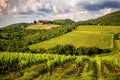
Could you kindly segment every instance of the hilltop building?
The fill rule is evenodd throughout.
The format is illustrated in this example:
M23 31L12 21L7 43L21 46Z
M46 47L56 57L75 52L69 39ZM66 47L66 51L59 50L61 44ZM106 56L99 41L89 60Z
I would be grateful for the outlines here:
M40 20L36 21L36 24L52 24L52 21L43 20Z

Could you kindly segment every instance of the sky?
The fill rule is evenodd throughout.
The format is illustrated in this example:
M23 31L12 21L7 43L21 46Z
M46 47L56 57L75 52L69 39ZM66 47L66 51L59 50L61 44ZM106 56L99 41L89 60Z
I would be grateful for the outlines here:
M60 19L64 19L68 18L73 20L76 21L82 21L90 19L93 19L115 11L120 10L120 0L0 0L0 27L3 27L7 25L15 23L26 22L30 23L34 21L35 20L51 20Z

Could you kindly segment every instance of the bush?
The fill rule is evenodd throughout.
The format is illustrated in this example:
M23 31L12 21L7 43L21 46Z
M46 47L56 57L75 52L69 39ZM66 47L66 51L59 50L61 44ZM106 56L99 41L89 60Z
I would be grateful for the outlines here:
M70 55L74 55L75 49L76 48L72 45L63 45L65 46L61 45L58 45L52 48L48 49L48 52L55 54L57 53L58 54L63 54Z
M109 51L106 51L107 49L105 50L104 49L101 49L96 47L79 47L79 48L77 48L76 53L75 53L76 55L89 55L89 56L93 56L94 55L100 54L105 52L105 53ZM106 51L106 52L105 52Z
M73 45L58 45L52 48L48 49L48 53L59 54L72 55L83 55L94 56L98 54L107 53L112 52L108 49L102 49L95 47L80 47L76 49Z
M45 53L46 53L46 50L42 48L38 48L40 49L33 49L29 50L32 51L30 52L35 54L38 53L42 53L40 54Z

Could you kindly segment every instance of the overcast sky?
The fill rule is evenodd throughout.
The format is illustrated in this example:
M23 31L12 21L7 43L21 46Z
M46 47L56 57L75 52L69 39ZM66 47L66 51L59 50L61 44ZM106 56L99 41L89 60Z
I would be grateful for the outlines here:
M75 21L79 21L84 20L95 18L106 14L115 11L120 10L120 0L0 0L0 27L6 26L6 25L18 22L33 22L35 20L41 19L46 20L63 19L67 18L71 19Z

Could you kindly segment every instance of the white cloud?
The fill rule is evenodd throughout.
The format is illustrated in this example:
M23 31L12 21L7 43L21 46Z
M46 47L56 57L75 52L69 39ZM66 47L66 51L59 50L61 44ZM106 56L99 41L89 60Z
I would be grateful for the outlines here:
M5 10L7 6L7 0L0 0L0 16L2 16L4 11L5 11Z
M111 8L106 8L99 11L104 15L112 12L114 11L116 11Z
M68 18L76 21L81 20L86 20L87 15L88 17L88 12L86 11L80 11L78 12L73 12L61 14L53 15L49 16L53 19L67 19L65 18L69 19Z
M28 21L32 21L36 20L40 18L41 19L62 19L69 18L77 21L82 20L86 20L91 18L95 18L102 15L109 13L113 11L118 10L119 9L113 9L112 7L110 8L105 8L98 10L91 11L83 7L85 7L88 3L91 7L91 5L95 5L96 7L96 4L103 3L106 1L104 0L90 0L92 1L88 0L0 0L0 11L0 15L4 17L0 17L0 26L2 22L3 23L6 23L6 26L9 21L9 23L12 22L17 22L15 21L19 22L24 21L24 22ZM116 1L120 2L120 0L105 0L108 1ZM1 7L2 5L4 8ZM1 20L6 19L3 21ZM100 5L99 7L101 7Z

